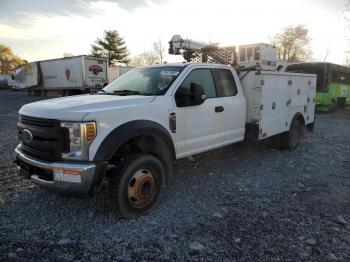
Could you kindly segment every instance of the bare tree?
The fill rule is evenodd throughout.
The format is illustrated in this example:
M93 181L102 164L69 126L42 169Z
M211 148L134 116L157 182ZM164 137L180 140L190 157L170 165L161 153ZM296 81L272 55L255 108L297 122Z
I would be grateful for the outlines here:
M347 55L343 63L344 66L350 67L350 52L346 52L347 54Z
M153 52L144 52L131 58L129 65L133 67L142 66L150 64L154 64L156 63L156 59Z
M303 25L299 25L294 27L292 26L287 27L283 32L275 35L272 39L272 44L277 47L278 58L289 61L306 61L311 60L312 54L310 47L310 43L309 30Z
M350 0L348 0L346 4L345 3L345 8L343 10L341 14L341 18L345 21L346 25L346 27L349 31L350 29Z
M23 60L13 53L12 49L8 46L0 44L0 74L7 74L11 72L14 69L22 65L27 63L27 61L25 60Z
M153 43L153 51L157 60L158 60L158 63L163 63L164 61L164 54L165 50L162 43L161 39L157 39L159 40Z
M134 67L139 66L143 66L148 64L152 64L163 63L164 61L165 53L164 55L165 50L162 44L162 42L159 38L159 40L153 43L153 49L150 51L146 51L140 54L133 57L132 58L129 64L129 65Z
M349 39L350 25L350 0L348 0L345 6L345 8L343 12L342 13L342 17L345 22L346 27L347 31L346 39L345 39L348 43L348 47L349 49L350 37ZM345 53L345 59L343 63L345 67L346 66L350 67L350 51L348 50L346 50Z
M323 62L326 62L327 59L329 54L330 50L331 49L327 48L325 54L324 59L323 57Z

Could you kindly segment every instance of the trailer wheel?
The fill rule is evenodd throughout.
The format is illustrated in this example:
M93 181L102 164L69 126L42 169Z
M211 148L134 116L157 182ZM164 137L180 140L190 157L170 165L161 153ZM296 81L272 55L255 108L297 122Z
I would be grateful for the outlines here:
M112 171L109 188L109 198L112 208L120 212L123 217L128 218L136 218L150 212L157 204L165 183L165 171L161 161L152 155L140 154L133 154L124 159L120 165Z
M281 147L282 149L286 149L292 151L296 149L304 133L304 129L303 125L299 119L295 118L292 122L290 129L290 130L282 134L281 135Z
M336 100L333 98L331 102L329 103L328 110L330 113L334 113L335 112L337 107Z

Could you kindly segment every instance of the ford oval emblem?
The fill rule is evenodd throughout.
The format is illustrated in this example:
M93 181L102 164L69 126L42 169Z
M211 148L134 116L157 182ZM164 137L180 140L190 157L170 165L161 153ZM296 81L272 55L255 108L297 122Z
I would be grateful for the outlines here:
M28 144L32 143L33 139L33 135L32 134L29 130L25 129L23 129L22 134L22 138L23 142L27 143Z

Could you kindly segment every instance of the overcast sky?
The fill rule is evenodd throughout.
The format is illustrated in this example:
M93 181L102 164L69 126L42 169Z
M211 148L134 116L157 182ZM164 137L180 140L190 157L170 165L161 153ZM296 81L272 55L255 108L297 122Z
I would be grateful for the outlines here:
M269 43L269 39L288 25L304 24L309 28L315 60L323 60L328 49L327 61L338 63L343 63L346 55L345 51L350 49L350 31L346 29L346 24L343 18L346 7L347 0L251 0L247 1L225 0L206 1L202 0L63 0L56 1L39 0L0 0L0 43L8 45L21 57L30 61L62 57L63 53L70 53L77 55L89 53L91 43L107 29L116 29L124 38L132 56L150 50L157 39L161 39L167 50L170 38L176 33L195 40L201 40L207 42L219 42L221 46L264 42Z

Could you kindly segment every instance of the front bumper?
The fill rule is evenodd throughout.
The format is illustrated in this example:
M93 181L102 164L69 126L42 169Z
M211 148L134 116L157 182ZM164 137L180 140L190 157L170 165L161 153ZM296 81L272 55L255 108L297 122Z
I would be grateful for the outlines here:
M85 163L65 162L51 163L36 159L25 154L21 150L21 144L15 150L17 157L17 165L22 175L39 186L50 191L54 191L58 193L67 194L76 194L78 195L91 193L95 183L101 180L101 175L104 174L105 164Z

